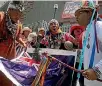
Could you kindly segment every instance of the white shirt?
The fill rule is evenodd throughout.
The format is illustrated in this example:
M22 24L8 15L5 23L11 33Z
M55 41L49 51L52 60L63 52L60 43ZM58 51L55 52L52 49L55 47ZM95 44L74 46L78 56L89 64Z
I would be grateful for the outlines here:
M100 72L102 73L102 21L97 21L96 24L97 37L99 46L99 53L97 53L97 48L95 51L94 65L92 66L96 66L99 67ZM94 35L93 37L94 31L94 20L90 29L92 30L90 30L89 43L88 42L89 41L87 41L84 54L84 69L88 69L90 61L90 60L92 49L94 38L93 39ZM84 79L85 86L102 86L102 82L95 81L91 81L86 79ZM87 48L87 45L89 44L90 48ZM102 80L102 77L101 78Z

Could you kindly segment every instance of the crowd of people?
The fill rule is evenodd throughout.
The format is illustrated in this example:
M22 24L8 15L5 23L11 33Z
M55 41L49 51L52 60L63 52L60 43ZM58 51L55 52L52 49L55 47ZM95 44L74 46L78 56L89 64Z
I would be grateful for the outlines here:
M38 27L38 32L31 32L31 28L27 27L24 27L22 30L21 38L22 38L24 42L25 40L25 44L28 44L28 45L25 46L29 47L27 46L30 45L30 47L31 47L35 48L36 46L36 42L39 42L40 45L39 48L45 48L60 49L67 50L80 49L82 48L82 44L80 40L82 38L80 37L81 33L86 29L82 26L78 25L74 25L71 27L69 32L67 32L63 35L62 35L63 33L61 29L57 20L56 19L52 19L52 21L51 19L48 25L49 29L47 32L43 27L39 28Z

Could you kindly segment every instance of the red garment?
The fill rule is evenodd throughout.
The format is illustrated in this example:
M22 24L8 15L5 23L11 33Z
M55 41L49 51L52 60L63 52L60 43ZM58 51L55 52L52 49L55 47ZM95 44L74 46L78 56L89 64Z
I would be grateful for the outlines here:
M14 58L15 56L15 41L12 36L13 35L8 34L7 30L6 29L6 25L4 12L0 12L0 39L3 39L3 41L0 41L0 56L1 56L5 58L10 60ZM12 86L12 82L6 78L6 76L0 72L0 86ZM20 29L22 28L18 27L16 34L16 37L19 37ZM5 38L7 39L4 39Z
M0 86L13 86L13 83L7 78L6 77L0 70Z
M15 57L15 41L12 36L13 35L8 34L7 30L6 29L6 25L4 12L0 12L0 36L1 40L3 37L7 37L7 39L0 42L0 56L2 56L3 57L11 60L12 59ZM21 29L19 26L16 33L16 37L19 37L20 29Z
M64 40L67 41L73 42L74 38L73 36L72 36L68 33L66 33L63 37Z

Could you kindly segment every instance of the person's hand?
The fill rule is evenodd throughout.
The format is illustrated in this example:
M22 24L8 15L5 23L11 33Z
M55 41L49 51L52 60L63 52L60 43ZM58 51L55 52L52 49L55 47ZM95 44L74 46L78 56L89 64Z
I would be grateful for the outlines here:
M77 40L78 39L75 39L71 34L69 37L69 41L70 41L76 45L78 45Z
M66 41L64 37L62 37L60 41L62 42L60 43L65 43L65 41Z
M27 48L27 47L26 43L23 43L23 47L26 48Z
M94 70L92 69L86 69L88 70L84 70L82 74L83 74L83 76L89 80L96 80L97 78L97 76Z

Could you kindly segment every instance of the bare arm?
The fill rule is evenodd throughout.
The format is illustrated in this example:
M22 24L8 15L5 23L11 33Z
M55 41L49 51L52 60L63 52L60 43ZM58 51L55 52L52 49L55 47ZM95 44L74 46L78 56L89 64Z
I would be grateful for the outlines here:
M22 25L18 26L16 37L16 41L25 47L26 47L26 45L24 41L22 40L21 36L21 32L22 26L20 26Z

